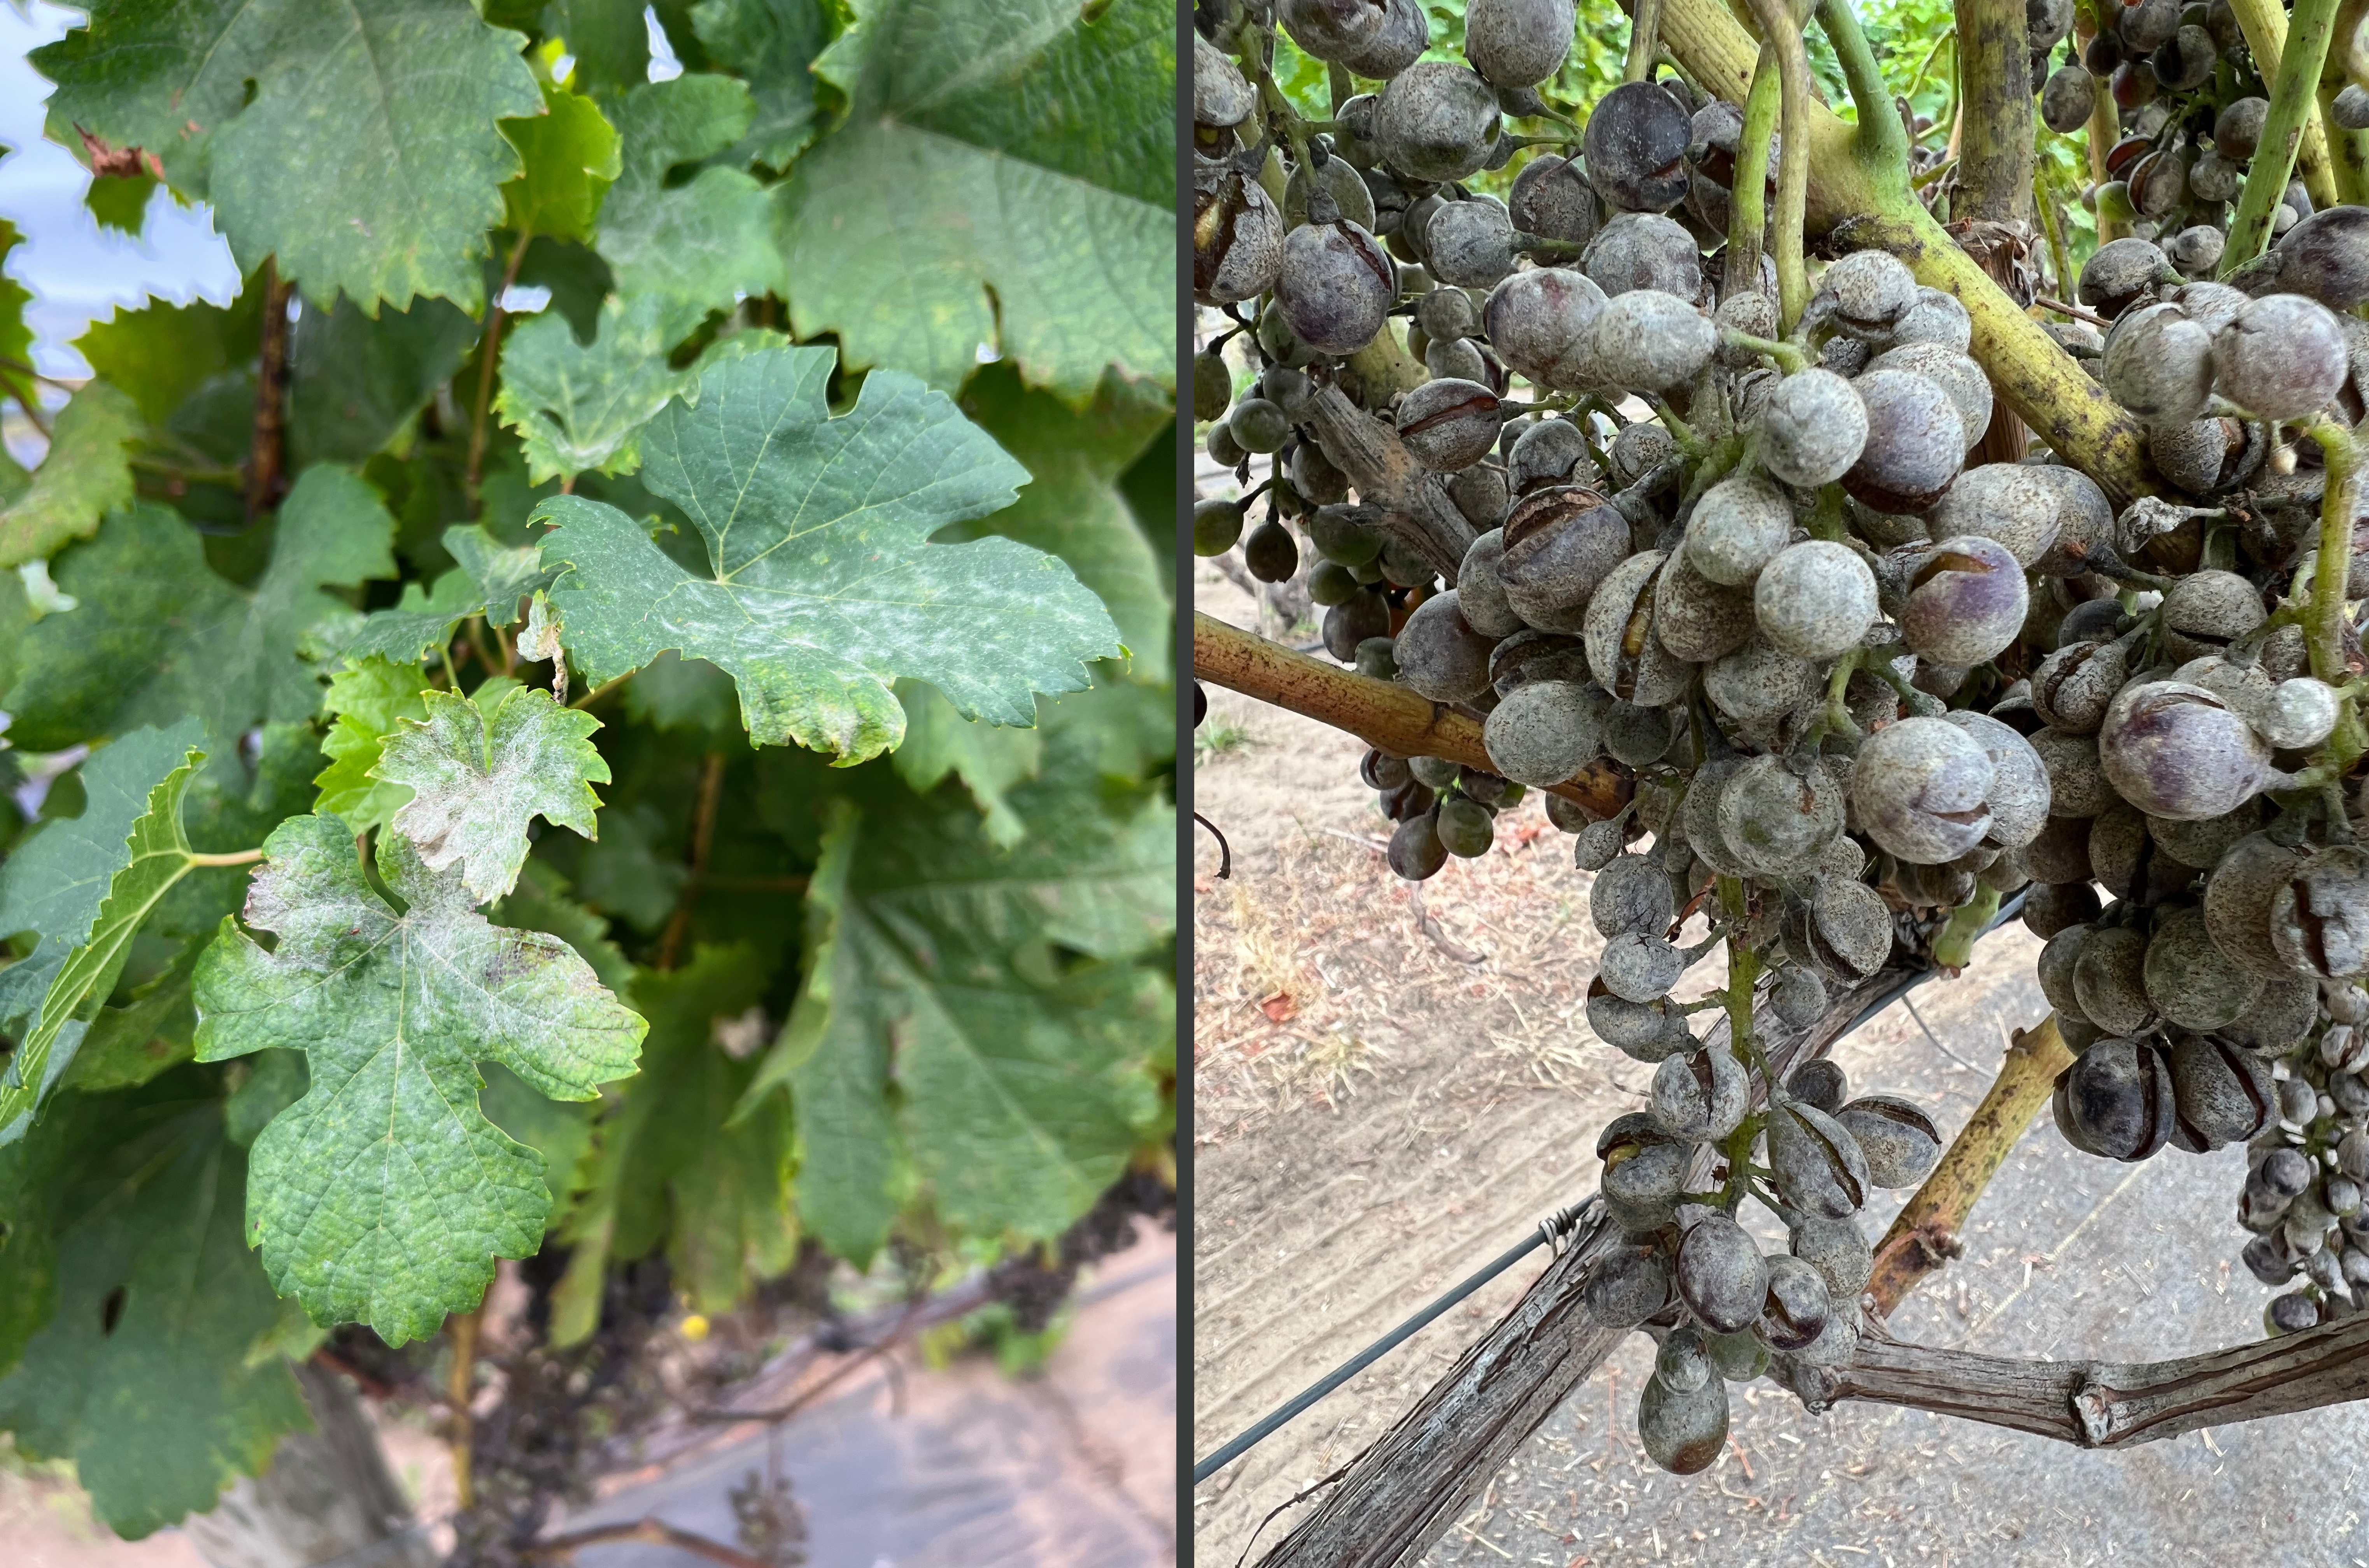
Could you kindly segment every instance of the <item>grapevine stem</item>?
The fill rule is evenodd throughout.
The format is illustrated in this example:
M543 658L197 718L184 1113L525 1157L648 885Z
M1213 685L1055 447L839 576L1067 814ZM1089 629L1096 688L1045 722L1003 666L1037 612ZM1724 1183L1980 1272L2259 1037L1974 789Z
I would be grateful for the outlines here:
M2275 82L2283 65L2289 33L2289 20L2285 7L2275 0L2232 0L2232 10L2260 78L2266 83ZM2330 166L2326 130L2319 119L2317 101L2306 102L2295 154L2295 167L2316 206L2336 205L2340 198ZM2272 144L2266 136L2260 145L2267 147Z
M571 708L581 709L589 708L624 684L630 676L618 676L586 692L568 704Z
M1790 336L1807 304L1808 292L1803 249L1809 166L1811 89L1807 58L1801 27L1788 0L1751 0L1752 10L1763 31L1766 48L1774 52L1780 86L1781 127L1778 189L1770 247L1778 275L1781 334ZM1745 177L1741 164L1734 180Z
M447 1388L452 1428L451 1443L457 1509L464 1512L475 1506L472 1468L473 1427L471 1399L474 1389L474 1366L482 1309L454 1315L449 1322L452 1336L452 1361Z
M1894 108L1875 57L1849 0L1819 0L1816 16L1836 52L1857 111L1857 136L1865 155L1873 162L1906 172L1907 166L1907 132Z
M2268 115L2230 228L2221 267L2223 277L2261 254L2269 240L2272 215L2292 177L2307 115L2316 108L2315 93L2331 39L2339 0L2296 0L2291 29L2276 73Z
M705 761L695 810L688 876L675 909L663 933L655 967L670 971L678 961L694 908L705 881L725 770L725 758L721 751L710 751Z
M188 856L188 864L194 867L235 866L254 864L263 859L264 851L260 847L249 850L214 853L192 853Z
M1623 84L1644 82L1650 78L1658 52L1657 37L1662 0L1636 0L1623 74Z
M1732 329L1722 328L1722 340L1726 345L1767 356L1777 361L1787 375L1797 373L1807 367L1809 361L1806 352L1797 344L1763 338Z
M274 259L267 258L263 269L264 295L261 316L258 377L246 496L246 517L251 521L278 503L284 453L284 431L291 286L281 280Z
M1767 163L1781 100L1779 72L1772 46L1763 42L1745 102L1731 183L1731 220L1723 280L1726 294L1745 291L1757 292L1761 285L1760 261L1764 251L1767 213Z
M466 492L473 498L477 494L487 440L488 412L505 316L502 300L515 281L532 235L532 228L522 228L509 255L500 286L488 307L465 476Z
M2316 677L2332 686L2341 684L2346 676L2341 640L2344 605L2352 552L2353 498L2358 478L2358 446L2348 426L2324 416L2316 418L2307 432L2323 450L2325 474L2318 566L2315 574L2307 630L2311 668Z

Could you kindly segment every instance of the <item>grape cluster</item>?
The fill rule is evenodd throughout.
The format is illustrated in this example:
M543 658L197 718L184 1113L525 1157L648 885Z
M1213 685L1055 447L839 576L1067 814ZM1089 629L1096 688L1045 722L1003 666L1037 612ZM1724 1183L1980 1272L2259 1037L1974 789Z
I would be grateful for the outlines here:
M1212 454L1249 492L1196 505L1195 546L1278 581L1301 567L1333 658L1481 717L1490 769L1370 750L1361 771L1391 821L1390 868L1418 881L1491 846L1494 816L1535 788L1574 845L1605 948L1585 1011L1598 1038L1654 1070L1649 1104L1604 1131L1602 1192L1627 1244L1592 1277L1590 1310L1662 1339L1638 1417L1646 1451L1681 1473L1711 1462L1725 1435L1727 1381L1837 1364L1855 1346L1871 1248L1856 1219L1872 1187L1917 1184L1940 1155L1934 1124L1906 1100L1848 1093L1827 1062L1770 1083L1749 1002L1798 1027L1886 964L1904 920L1970 936L2016 892L2073 1062L2055 1088L2055 1122L2077 1149L2118 1161L2249 1142L2246 1261L2266 1282L2307 1281L2268 1313L2280 1331L2369 1305L2369 853L2355 845L2350 773L2366 750L2341 662L2359 648L2348 624L2329 662L2315 609L2324 443L2361 417L2369 355L2369 210L2311 211L2298 186L2264 258L2208 281L2263 100L2236 95L2228 8L2144 0L2040 91L2046 123L2077 130L2107 76L2127 133L2099 210L2127 200L2142 228L2095 251L2076 281L2089 315L2051 331L2143 426L2163 492L2123 504L2054 452L1967 466L1995 412L1966 308L1882 250L1842 253L1822 267L1797 323L1781 323L1773 267L1727 264L1743 117L1677 79L1630 81L1596 102L1579 138L1514 135L1507 119L1556 120L1536 95L1571 44L1571 0L1471 0L1464 63L1425 59L1423 8L1410 0L1233 0L1199 10L1196 291L1234 322L1196 361L1195 395ZM1308 54L1386 84L1311 127L1261 96L1276 27ZM1724 943L1728 990L1691 1004L1673 999L1689 968ZM2031 49L2042 63L2071 26L2065 0L2032 0ZM1788 1250L1765 1256L1734 1217L1748 1196L1785 1222ZM1501 200L1465 183L1537 145ZM2369 551L2356 544L2341 597L2369 595ZM1221 349L1240 336L1258 373L1239 389ZM1724 1004L1733 1036L1710 1046L1691 1020Z

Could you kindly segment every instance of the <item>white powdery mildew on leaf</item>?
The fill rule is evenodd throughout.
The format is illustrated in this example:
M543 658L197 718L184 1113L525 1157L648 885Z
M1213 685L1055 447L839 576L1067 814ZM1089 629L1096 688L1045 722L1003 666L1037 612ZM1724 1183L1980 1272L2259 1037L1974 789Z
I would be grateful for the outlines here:
M589 784L611 782L610 769L588 738L601 725L590 715L561 706L544 691L519 688L507 692L489 715L472 699L443 692L425 692L426 721L401 720L370 777L412 789L413 798L394 816L394 829L413 842L426 866L438 872L460 862L464 884L480 903L502 897L514 887L529 849L528 824L537 815L593 839L599 801Z
M382 835L378 868L408 908L399 916L367 883L343 823L314 815L292 819L272 833L247 901L246 922L279 938L269 954L229 920L197 970L198 1059L219 1061L273 1046L305 1049L311 1072L307 1094L272 1120L255 1143L247 1224L275 1289L296 1296L316 1322L363 1322L394 1344L435 1333L447 1313L475 1306L499 1256L526 1257L540 1245L551 1199L539 1156L498 1129L479 1110L477 1061L498 1061L548 1098L583 1101L634 1069L646 1024L601 986L587 963L557 937L489 925L457 875L432 873L400 834Z

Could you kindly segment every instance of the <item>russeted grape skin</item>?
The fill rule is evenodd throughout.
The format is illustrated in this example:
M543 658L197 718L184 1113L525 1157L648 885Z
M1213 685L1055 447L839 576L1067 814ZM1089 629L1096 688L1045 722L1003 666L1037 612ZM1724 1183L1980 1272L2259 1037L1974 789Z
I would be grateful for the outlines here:
M1689 117L1660 85L1637 81L1615 88L1597 102L1587 121L1582 159L1590 179L1606 201L1626 212L1663 212L1677 204L1687 194L1688 181L1684 161L1690 135Z
M1346 221L1333 224L1308 224L1291 231L1285 238L1274 288L1276 305L1290 331L1320 353L1345 356L1366 346L1382 327L1388 308L1397 291L1396 272L1379 244L1365 229Z

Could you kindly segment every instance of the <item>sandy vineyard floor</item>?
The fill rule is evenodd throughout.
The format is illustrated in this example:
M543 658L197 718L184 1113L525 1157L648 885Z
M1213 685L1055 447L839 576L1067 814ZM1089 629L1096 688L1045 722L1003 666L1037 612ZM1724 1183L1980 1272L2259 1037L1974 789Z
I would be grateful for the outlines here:
M1591 1037L1581 1003L1598 944L1568 845L1533 801L1500 823L1499 847L1425 885L1420 911L1378 853L1388 827L1356 778L1359 742L1214 688L1196 757L1196 805L1230 840L1234 876L1216 880L1217 846L1204 834L1195 861L1196 1455L1207 1452L1519 1238L1547 1210L1593 1189L1595 1132L1642 1100L1648 1071ZM2144 1554L2160 1564L2369 1565L2369 1415L2359 1407L2227 1428L2107 1456L1962 1422L1860 1404L1815 1417L1768 1382L1736 1390L1729 1454L1698 1478L1662 1475L1636 1449L1633 1406L1652 1345L1637 1335L1557 1413L1431 1553L1433 1563L1792 1565L2106 1563ZM2043 1117L2029 1131L1975 1212L1967 1255L1906 1303L1892 1322L1901 1337L2007 1355L2147 1358L2191 1353L2258 1337L2267 1293L2237 1263L2240 1151L2124 1167L2074 1154ZM1226 1566L1275 1544L1292 1518L1260 1520L1377 1436L1537 1276L1526 1262L1195 1494L1195 1561ZM2008 1032L2044 1011L2030 968L2039 944L2019 927L1990 937L1959 983L1929 985L1871 1022L1837 1051L1856 1089L1908 1094L1953 1132L1986 1088ZM1254 624L1250 599L1205 563L1196 580L1198 607L1238 624ZM1869 1219L1880 1228L1905 1195L1894 1194Z

